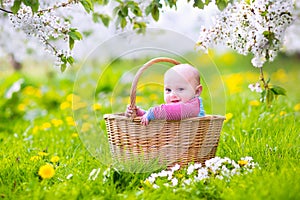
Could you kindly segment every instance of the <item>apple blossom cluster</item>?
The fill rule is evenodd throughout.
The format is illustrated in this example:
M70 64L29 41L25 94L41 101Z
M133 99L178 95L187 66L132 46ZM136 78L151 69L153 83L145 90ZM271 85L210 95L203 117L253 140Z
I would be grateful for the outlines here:
M29 37L34 37L38 39L44 46L46 51L56 57L55 65L59 66L65 63L61 60L64 58L67 58L71 56L71 52L67 45L69 40L69 33L71 28L69 21L54 14L52 9L45 9L34 14L29 6L22 5L16 14L9 14L9 18L14 27L18 30L20 30L25 33ZM62 43L56 42L59 40L65 41Z
M281 47L286 28L292 24L293 20L293 12L294 8L292 0L260 0L250 1L242 0L229 5L217 16L214 24L211 28L202 27L200 33L197 43L198 48L205 51L214 45L220 44L229 47L243 55L250 53L254 55L252 62L253 66L261 68L266 61L273 61Z
M167 187L185 187L200 181L205 181L211 178L215 178L228 181L232 176L236 175L240 175L250 173L256 168L260 168L258 164L254 162L252 157L243 157L237 162L226 157L224 158L216 157L206 161L204 166L199 163L191 164L186 168L181 169L181 167L177 164L173 167L168 170L164 170L160 172L156 173L152 173L144 182L145 184L157 189L162 186Z

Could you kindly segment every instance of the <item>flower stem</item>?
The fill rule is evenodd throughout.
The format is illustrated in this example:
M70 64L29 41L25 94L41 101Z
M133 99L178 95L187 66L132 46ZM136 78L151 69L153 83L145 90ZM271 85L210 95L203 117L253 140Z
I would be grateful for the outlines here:
M260 71L260 79L263 83L264 88L267 89L268 87L268 83L265 81L264 76L263 69L261 66Z

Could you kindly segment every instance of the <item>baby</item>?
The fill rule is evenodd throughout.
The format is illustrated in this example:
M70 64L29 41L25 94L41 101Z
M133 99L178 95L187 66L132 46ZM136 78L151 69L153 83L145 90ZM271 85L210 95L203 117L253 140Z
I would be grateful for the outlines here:
M164 76L164 97L165 103L159 106L151 107L147 112L137 107L137 116L141 116L141 124L148 125L150 121L156 119L175 120L179 120L191 117L204 116L205 114L202 103L202 99L199 97L202 91L202 86L200 83L200 77L199 73L197 69L188 64L179 64L167 70ZM130 116L133 112L129 105L126 111L126 116Z

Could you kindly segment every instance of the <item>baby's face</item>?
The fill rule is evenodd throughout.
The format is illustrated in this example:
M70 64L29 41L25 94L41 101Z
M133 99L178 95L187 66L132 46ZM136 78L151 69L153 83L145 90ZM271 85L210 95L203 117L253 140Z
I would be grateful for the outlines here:
M175 103L182 102L184 103L190 100L196 96L199 96L201 92L200 89L201 86L198 85L190 78L184 73L179 74L175 71L171 71L173 72L166 73L164 79L164 99L167 104L171 103Z

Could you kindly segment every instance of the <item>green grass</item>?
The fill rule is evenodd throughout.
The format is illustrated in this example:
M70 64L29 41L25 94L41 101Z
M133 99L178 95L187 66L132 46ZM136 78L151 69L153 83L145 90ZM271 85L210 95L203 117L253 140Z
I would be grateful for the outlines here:
M280 96L270 107L263 104L256 106L250 105L253 101L259 99L259 95L248 90L247 85L258 80L258 71L250 66L250 58L228 54L229 59L223 56L215 56L214 61L223 79L226 97L225 113L231 113L232 117L224 123L217 152L217 156L230 158L237 161L243 156L251 156L259 164L260 168L251 173L233 176L229 181L214 179L204 183L200 182L187 188L175 190L167 187L156 189L147 187L142 183L151 173L134 173L118 171L111 169L107 175L102 174L108 167L102 157L98 157L86 147L85 138L98 138L97 131L94 135L86 136L80 133L80 129L72 124L73 113L70 105L69 96L73 91L74 82L80 83L78 92L92 86L91 91L94 95L95 103L100 103L100 110L77 114L84 121L97 116L99 121L97 130L101 128L105 130L104 122L100 119L104 113L121 112L128 101L128 95L130 84L119 84L119 78L133 66L137 61L119 60L114 63L112 67L98 71L99 65L84 66L90 70L82 71L80 75L80 82L76 77L77 67L62 74L48 70L42 76L29 67L18 73L11 72L7 66L1 66L0 79L0 93L1 97L0 108L0 197L4 199L300 199L300 179L300 111L295 106L300 103L300 92L297 88L300 75L297 58L281 56L265 68L267 77L271 77L271 83L283 86L287 91L287 96ZM159 84L150 87L147 83L140 87L138 104L144 107L163 102ZM51 163L52 156L59 156L59 163L52 163L55 169L55 174L52 178L43 180L38 174L39 168L47 163ZM3 98L8 88L21 77L25 80L19 92L15 93L11 99ZM204 89L203 94L208 112L213 109L209 96ZM96 180L89 180L89 176L92 170L99 168L100 172ZM160 75L150 73L149 82L162 78ZM48 153L37 160L32 160L34 156L38 156L41 152ZM287 77L278 77L278 72L281 68ZM214 78L214 73L209 77L205 77L206 81ZM257 74L257 78L250 78L250 74ZM111 98L114 104L109 104Z

